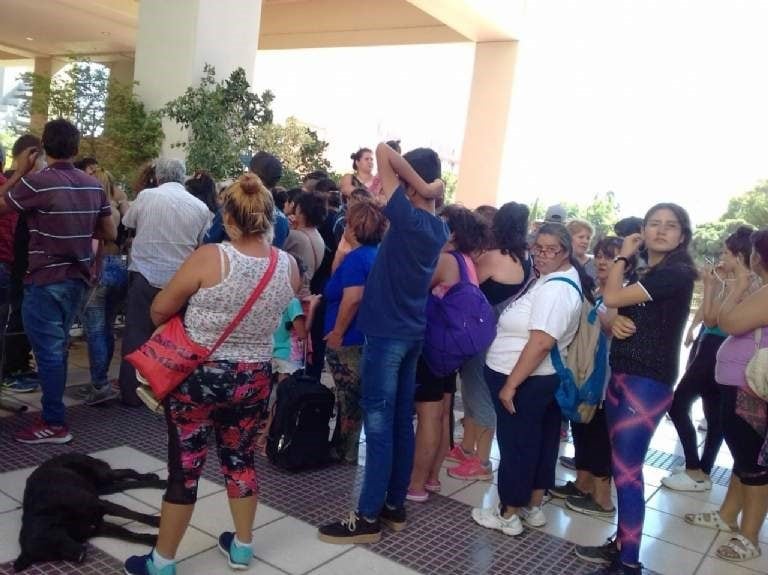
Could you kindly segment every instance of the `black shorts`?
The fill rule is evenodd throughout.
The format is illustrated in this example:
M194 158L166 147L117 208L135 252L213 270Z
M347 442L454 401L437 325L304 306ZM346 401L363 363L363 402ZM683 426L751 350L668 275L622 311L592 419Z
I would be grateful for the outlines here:
M455 372L445 377L439 377L433 374L421 356L417 363L415 402L432 402L441 401L445 394L452 394L456 392L456 380L457 376Z
M753 428L749 423L736 413L738 387L726 385L719 385L721 396L722 420L724 439L730 450L734 461L733 472L741 481L744 485L755 486L768 485L768 468L760 466L757 462L764 440Z
M604 406L601 405L596 411L592 420L588 424L576 423L571 424L575 454L575 465L577 470L584 470L599 478L611 477L611 448Z

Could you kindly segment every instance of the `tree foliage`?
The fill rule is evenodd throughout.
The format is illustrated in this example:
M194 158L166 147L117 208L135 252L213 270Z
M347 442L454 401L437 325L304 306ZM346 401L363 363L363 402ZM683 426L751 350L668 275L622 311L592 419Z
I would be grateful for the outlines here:
M63 72L52 77L31 73L22 74L22 79L32 90L32 95L21 102L19 116L28 116L35 114L66 118L78 127L81 134L80 155L96 157L104 168L110 171L120 181L127 181L140 164L158 155L164 136L159 112L149 112L133 93L133 87L111 79L107 68L87 61L74 61L64 68ZM27 126L18 123L15 127L18 136L30 130Z
M566 209L567 219L576 218L585 220L591 223L595 230L594 237L596 238L603 237L607 235L613 235L613 226L619 218L620 206L616 199L614 192L609 191L604 194L599 193L594 195L591 202L585 205L568 202L563 202L562 206Z
M726 211L721 220L742 220L757 228L768 226L768 180L761 182L752 189L730 200Z
M732 198L729 202L727 210L719 220L697 226L694 232L692 244L692 249L694 256L698 261L703 262L704 258L716 259L723 247L725 239L741 225L749 225L756 228L768 227L768 181L762 181L751 190Z
M288 117L284 124L273 123L261 124L252 127L249 136L249 145L252 151L266 151L280 158L283 164L283 177L279 183L283 186L288 188L300 186L301 177L313 171L320 170L328 172L331 165L325 157L325 153L328 147L328 143L318 137L318 133L294 117Z
M251 92L244 69L237 68L224 81L217 81L214 67L206 63L199 86L188 88L183 95L167 103L163 109L163 113L187 131L187 139L171 145L185 149L188 170L206 169L216 178L236 177L243 172L243 157L251 154L251 134L254 129L272 123L271 103L274 99L272 92L266 91L259 95Z
M724 218L720 220L699 225L695 229L691 245L692 252L696 260L703 264L705 258L716 261L724 246L724 240L740 226L745 225L751 225L743 219L728 219Z

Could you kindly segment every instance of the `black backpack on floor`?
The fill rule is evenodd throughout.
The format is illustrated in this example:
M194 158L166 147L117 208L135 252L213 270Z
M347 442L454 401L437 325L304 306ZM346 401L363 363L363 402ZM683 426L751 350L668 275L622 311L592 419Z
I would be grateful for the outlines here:
M335 400L334 393L314 378L307 375L301 370L278 384L274 417L268 433L266 452L271 463L285 470L292 471L319 467L330 463L330 430L329 423L333 415Z

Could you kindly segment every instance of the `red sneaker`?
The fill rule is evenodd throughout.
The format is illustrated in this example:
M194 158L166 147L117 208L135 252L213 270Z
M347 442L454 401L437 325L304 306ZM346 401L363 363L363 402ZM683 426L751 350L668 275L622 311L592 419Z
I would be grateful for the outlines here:
M26 444L64 444L70 442L73 438L66 425L52 425L47 423L40 419L29 426L14 433L14 439L18 442Z
M492 470L490 466L484 467L478 458L472 457L457 466L447 470L448 475L457 479L473 481L476 480L490 480L493 476Z
M471 457L466 454L460 444L456 444L446 455L444 459L447 461L458 463L462 463Z

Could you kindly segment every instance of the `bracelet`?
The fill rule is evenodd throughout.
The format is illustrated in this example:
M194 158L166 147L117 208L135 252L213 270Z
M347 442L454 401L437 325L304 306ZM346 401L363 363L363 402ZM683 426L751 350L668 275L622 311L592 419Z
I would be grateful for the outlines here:
M619 263L617 262L622 261L624 262L626 266L629 266L630 261L629 260L627 257L621 256L616 256L613 260L614 263Z

